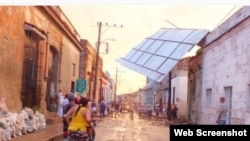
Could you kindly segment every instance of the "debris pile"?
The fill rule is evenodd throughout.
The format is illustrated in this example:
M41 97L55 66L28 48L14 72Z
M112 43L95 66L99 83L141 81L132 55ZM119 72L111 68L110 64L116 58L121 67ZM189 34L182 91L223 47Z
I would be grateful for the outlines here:
M38 131L46 128L46 121L45 116L37 111L34 112L33 109L32 109L28 107L23 108L20 112L16 113L9 111L5 103L5 98L1 98L0 101L0 140L5 141L10 140L15 137L25 135L29 133L36 132Z

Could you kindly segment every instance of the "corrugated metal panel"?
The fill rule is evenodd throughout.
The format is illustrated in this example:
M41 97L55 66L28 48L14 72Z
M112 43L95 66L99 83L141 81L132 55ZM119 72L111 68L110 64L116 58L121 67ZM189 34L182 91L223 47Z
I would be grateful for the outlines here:
M168 73L178 62L185 54L185 53L189 51L196 45L207 35L208 31L199 29L170 29L162 28L157 32L144 40L131 50L124 57L117 60L120 64L126 67L144 75L160 83L162 80Z

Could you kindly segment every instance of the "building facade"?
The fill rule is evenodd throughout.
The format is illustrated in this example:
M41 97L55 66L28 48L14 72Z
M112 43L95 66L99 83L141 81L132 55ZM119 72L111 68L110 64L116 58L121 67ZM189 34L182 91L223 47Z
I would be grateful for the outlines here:
M188 96L187 103L188 103L187 110L188 115L187 119L190 123L197 124L199 123L200 113L201 103L201 99L202 89L201 91L202 85L202 69L201 65L202 59L202 54L201 49L199 49L196 54L196 56L191 57L189 61L188 74L188 89L187 98Z
M187 104L188 106L188 94L187 96L188 90L188 69L189 57L180 60L177 64L165 78L159 83L154 81L147 78L147 82L146 86L139 91L139 96L138 98L141 104L150 104L153 108L154 109L155 108L154 104L159 103L162 111L163 104L168 104L170 101L170 104L177 104L177 105L179 109L178 114L179 118L183 119L187 119L188 113ZM171 94L170 92L171 89Z
M249 62L250 58L250 33L249 35L250 27L250 6L245 6L234 14L206 37L205 43L202 52L203 55L202 60L202 83L201 104L200 117L199 124L217 124L215 123L217 116L217 111L219 104L219 97L224 96L229 109L227 123L230 124L250 124L250 111L249 113L250 105L250 66Z
M101 86L101 81L100 81L102 77L102 66L103 62L101 57L99 56L98 60L99 58L98 68L100 69L95 69L96 56L97 54L95 50L91 44L85 39L81 39L80 41L82 46L84 47L83 51L81 53L81 62L80 66L81 68L80 70L82 71L80 75L80 77L81 77L87 81L86 96L90 98L96 100L94 101L98 102L100 98ZM97 70L98 70L97 77L97 93L94 97L94 90L95 72Z
M1 98L5 97L8 109L16 112L26 106L31 107L38 106L41 112L45 113L48 111L55 111L57 107L55 96L60 89L65 93L74 92L75 87L75 83L78 78L84 78L88 76L88 73L84 75L85 70L81 71L85 67L80 65L82 61L87 61L89 65L96 60L92 60L96 54L86 60L81 58L83 52L85 47L80 42L80 38L77 32L59 7L53 6L0 6L0 23L2 26L0 29L0 40L1 44L0 49L0 77L2 81L0 83L0 96ZM94 68L90 65L92 69L87 72L93 73ZM99 67L98 71L103 69ZM99 62L99 66L103 65Z

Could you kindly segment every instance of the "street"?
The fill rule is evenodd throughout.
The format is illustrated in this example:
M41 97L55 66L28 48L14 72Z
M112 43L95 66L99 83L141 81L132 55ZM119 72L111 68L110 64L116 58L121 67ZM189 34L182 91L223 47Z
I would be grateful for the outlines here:
M134 113L134 120L131 120L130 117L129 113L121 113L123 114L116 118L114 117L106 117L103 119L98 120L96 128L95 127L96 133L96 137L95 141L169 141L169 127L163 124L163 120L154 118L150 119L148 117L144 116L138 117L138 115ZM58 141L61 141L61 139L58 139Z

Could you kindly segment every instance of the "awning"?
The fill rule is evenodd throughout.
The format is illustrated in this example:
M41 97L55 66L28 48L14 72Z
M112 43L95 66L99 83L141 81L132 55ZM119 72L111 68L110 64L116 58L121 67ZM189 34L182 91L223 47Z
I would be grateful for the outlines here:
M198 29L175 29L163 28L151 36L145 39L134 48L127 53L124 57L117 60L117 62L126 67L144 75L157 82L161 82L164 77L166 77L169 72L178 62L185 54L185 53L189 51L196 45L208 34L208 30Z

